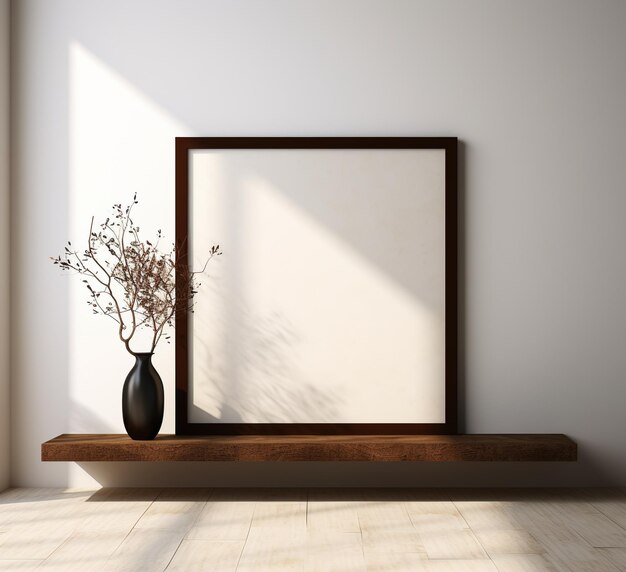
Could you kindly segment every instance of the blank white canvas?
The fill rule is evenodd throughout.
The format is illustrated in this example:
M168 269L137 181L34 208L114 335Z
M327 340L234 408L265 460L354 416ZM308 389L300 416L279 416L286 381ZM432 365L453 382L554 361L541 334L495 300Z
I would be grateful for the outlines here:
M209 263L190 320L189 422L258 423L443 423L445 419L444 349L445 291L445 152L441 150L196 150L190 154L190 254L195 270L202 268L211 244L220 244L224 254Z

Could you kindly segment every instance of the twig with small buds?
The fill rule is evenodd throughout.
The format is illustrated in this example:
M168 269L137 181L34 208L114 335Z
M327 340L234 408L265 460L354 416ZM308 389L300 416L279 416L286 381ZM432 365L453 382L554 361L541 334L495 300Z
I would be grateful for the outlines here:
M62 255L51 257L53 263L65 271L73 271L80 275L89 293L88 303L93 313L108 316L118 324L118 335L129 353L135 354L130 343L140 327L152 328L152 336L150 352L154 351L162 337L170 344L171 336L165 331L174 325L174 318L178 311L190 311L199 285L197 277L205 272L210 260L222 254L219 245L212 246L203 268L198 271L191 271L175 245L167 252L160 251L159 246L163 236L160 229L154 242L147 240L142 241L139 236L140 228L134 224L131 216L133 207L138 202L136 192L131 203L126 209L120 204L113 205L113 214L94 232L94 219L91 220L87 248L80 254L68 240ZM177 272L179 276L178 290L175 285Z

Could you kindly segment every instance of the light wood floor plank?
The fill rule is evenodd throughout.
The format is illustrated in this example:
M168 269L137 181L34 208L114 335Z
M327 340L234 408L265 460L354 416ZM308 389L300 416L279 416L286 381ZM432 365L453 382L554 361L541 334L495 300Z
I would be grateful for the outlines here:
M498 501L489 502L483 501L454 501L454 504L467 523L474 531L485 530L512 530L521 528L521 526L514 517L509 508L509 504L504 502Z
M626 569L626 498L621 491L574 490L494 490L452 491L372 490L341 491L217 490L210 496L208 490L106 489L97 492L42 489L14 489L0 493L0 570L151 570L190 570L342 572L387 571L492 571L509 572L528 571L613 572Z
M251 528L242 553L237 572L301 572L306 568L307 542L307 530L303 527L280 526L273 528L266 524Z
M540 554L546 551L537 540L529 533L523 530L479 530L474 532L478 540L485 550L490 556L504 554Z
M538 535L546 536L553 541L557 540L574 542L583 540L577 534L566 526L557 518L555 518L553 511L548 510L548 505L546 501L521 501L510 505L509 509L516 520L524 530L531 531L535 538L540 539Z
M488 559L487 555L471 530L456 530L454 531L428 533L420 534L421 540L425 549L429 559Z
M379 551L365 553L366 572L423 572L427 571L428 562L420 553L387 553Z
M425 550L420 533L414 530L391 530L387 531L378 529L373 531L369 530L363 531L362 538L363 552L367 555L373 552L382 552L390 554L402 554L411 553L420 554L423 559L428 558Z
M244 541L218 541L196 540L183 540L167 568L167 572L204 572L208 571L215 572L235 572L244 545Z
M551 500L545 498L539 501L525 500L514 504L512 508L515 512L516 518L523 524L525 529L532 531L532 534L545 550L547 559L551 561L558 569L572 569L583 572L615 572L616 568L599 550L592 547L576 532L567 526L567 522L562 520L560 511L556 510Z
M40 569L44 571L73 572L98 572L103 569L103 565L127 537L125 532L82 532L76 532L44 561Z
M69 513L62 515L57 512L43 511L38 514L38 519L28 523L21 523L17 525L10 524L8 531L0 535L0 559L46 559L70 537L79 523L78 513Z
M605 556L616 566L621 570L626 570L626 548L603 548L599 551Z
M599 491L584 491L586 499L599 511L621 527L626 531L626 495L620 490L603 490Z
M421 533L440 532L469 529L468 524L451 501L427 501L423 502L415 501L404 503L414 528Z
M335 530L323 531L319 530L309 531L307 533L306 557L305 566L306 572L365 572L366 568L364 559L360 533L342 532Z
M92 494L88 491L67 491L56 489L12 489L0 495L0 518L4 532L0 537L0 559L45 559L64 543L81 525L84 503Z
M356 502L348 500L351 494L344 491L325 491L315 490L309 492L309 496L307 506L307 528L310 530L317 530L326 531L331 530L339 532L360 532L360 528Z
M0 560L0 571L5 572L19 572L29 572L35 570L39 570L39 567L44 560Z
M551 543L541 539L546 548L546 555L555 565L558 569L571 570L578 572L615 572L619 569L598 549L592 548L578 543L564 542Z
M565 521L570 528L575 531L587 541L592 547L619 547L626 548L626 531L616 524L603 514L599 513L591 514L580 513L575 515L570 513Z
M81 510L85 500L91 496L91 492L80 492L76 493L52 489L13 489L0 495L0 532L6 532L18 528L36 526L43 530L44 523L53 528L63 527L73 530L77 523L77 511Z
M412 522L402 497L398 497L393 491L361 491L360 496L356 498L357 513L359 520L359 524L362 531L373 532L378 530L391 531L404 530L411 531L415 530Z
M162 492L149 507L137 522L134 528L143 529L180 531L186 532L191 529L210 496L210 489L179 489Z
M498 572L494 563L490 560L469 560L455 559L453 560L433 560L426 562L426 572Z
M258 492L252 521L251 528L274 528L282 527L306 531L307 507L307 491L303 490L290 491L268 490Z
M108 560L102 570L109 572L144 572L160 572L165 570L183 539L183 534L179 532L156 530L134 529L126 538Z
M559 572L559 570L542 555L536 554L499 554L491 557L499 572Z
M144 514L160 493L160 489L137 489L131 488L121 489L102 489L93 495L83 503L83 518L81 524L81 530L88 531L129 532Z
M186 538L191 540L242 541L246 539L252 520L256 503L255 496L252 492L236 491L218 491L213 494L200 513L192 528L188 532Z
M588 500L588 496L582 490L576 489L572 490L559 490L551 491L551 500L544 505L544 511L556 522L564 524L587 540L589 544L595 547L626 547L626 531L599 510Z

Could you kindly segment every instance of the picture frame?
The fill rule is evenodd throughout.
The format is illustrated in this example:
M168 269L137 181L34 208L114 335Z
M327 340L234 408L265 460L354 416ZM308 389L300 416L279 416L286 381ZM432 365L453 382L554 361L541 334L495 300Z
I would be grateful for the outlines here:
M228 234L245 232L250 244L267 244L279 250L280 265L267 269L258 259L272 261L267 252L251 255L235 239L221 244L225 257L209 264L207 281L213 300L205 305L206 321L184 311L176 315L176 435L260 435L457 434L457 137L178 137L175 154L177 282L177 289L187 283L180 269L197 266L207 227L216 226ZM273 315L271 305L300 292L308 300L315 298L312 311L302 316L298 305L288 306L296 316L283 309L278 332L268 329L250 341L244 325L237 335L219 333L239 310L232 298L233 275L261 310L248 322L257 328L260 315ZM350 333L352 315L362 316L378 297L389 302L397 318L399 344L380 332L392 324L381 310L380 325L363 318L354 332L372 329L372 334L356 341ZM248 356L262 355L266 338L285 338L284 322L296 324L298 348L290 346L282 354L290 364L250 364ZM217 211L245 186L250 206L245 225L228 219ZM349 361L324 338L320 314L351 340L345 348L363 343ZM227 406L215 402L214 393L228 394L229 368L215 363L225 353L237 368L240 402L230 395ZM310 268L301 264L299 244L308 255L314 251L329 266L313 281L302 278ZM240 269L230 271L230 278L212 278L229 252L232 267L246 256L252 278L243 284ZM370 240L367 227L372 223L382 234L382 252L368 261ZM411 385L415 371L423 387L433 403L424 404ZM222 326L215 326L216 299L228 307ZM394 372L377 387L375 374L393 364ZM361 364L382 344L385 354L374 364ZM333 376L333 358L337 363L338 379L318 390L316 383ZM296 352L301 358L296 374L285 375L284 369L295 371L290 361ZM359 204L361 189L372 204L353 209L349 205ZM335 301L334 281L338 279L345 291ZM417 252L418 264L395 252ZM412 354L411 340L424 340L423 348ZM205 355L198 348L219 346L223 350ZM342 316L336 317L332 307L351 306ZM415 296L414 283L423 284L426 295ZM384 245L390 246L393 263L385 261ZM230 173L228 184L215 175L217 171ZM299 409L299 404L312 402L320 406ZM367 310L351 314L353 303ZM291 265L298 268L289 274L283 270ZM258 383L253 392L245 383ZM325 212L327 225L318 224ZM403 220L397 229L394 215ZM255 226L255 217L267 218ZM273 388L275 378L284 385ZM196 405L205 398L206 407ZM197 297L202 300L203 284Z

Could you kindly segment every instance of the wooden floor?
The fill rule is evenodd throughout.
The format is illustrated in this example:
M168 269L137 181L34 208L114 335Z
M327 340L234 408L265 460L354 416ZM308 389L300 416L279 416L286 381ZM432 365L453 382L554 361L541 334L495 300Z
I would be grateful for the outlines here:
M556 570L600 572L626 570L626 497L622 491L601 489L575 490L290 490L106 489L80 492L49 489L13 489L0 494L0 570L111 571L237 571L241 572L286 571L355 572L359 571L506 572Z

